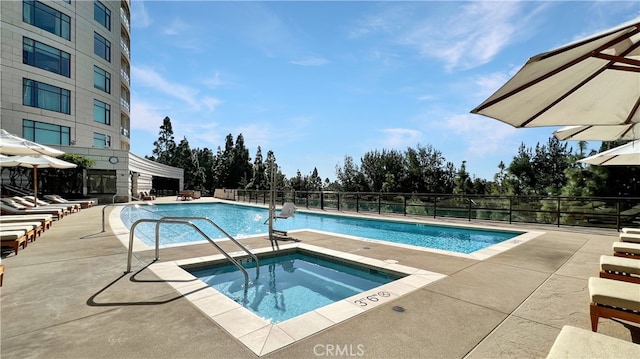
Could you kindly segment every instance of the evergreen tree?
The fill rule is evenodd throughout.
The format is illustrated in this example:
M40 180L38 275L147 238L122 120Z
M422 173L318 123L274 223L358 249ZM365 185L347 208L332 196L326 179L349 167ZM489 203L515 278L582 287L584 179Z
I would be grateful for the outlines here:
M177 147L175 142L174 135L170 118L168 116L163 119L163 123L160 127L159 136L158 140L154 141L154 149L151 157L146 157L146 158L165 165L175 166L174 157Z
M250 188L260 190L264 190L268 188L266 169L265 165L263 161L262 151L260 146L258 146L255 157L253 165L253 177Z

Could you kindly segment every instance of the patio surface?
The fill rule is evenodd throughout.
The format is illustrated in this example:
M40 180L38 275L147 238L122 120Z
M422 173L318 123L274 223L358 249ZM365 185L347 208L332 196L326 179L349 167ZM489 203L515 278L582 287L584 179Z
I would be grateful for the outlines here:
M544 358L563 325L590 329L587 282L589 277L598 275L600 254L611 254L611 245L617 238L617 232L610 230L497 223L473 220L474 225L543 231L542 235L505 252L481 261L310 232L297 232L291 235L303 243L382 260L393 259L404 265L447 275L446 277L262 357L271 358L359 357L366 358ZM126 275L127 251L108 224L102 232L103 206L97 206L63 218L16 256L12 254L2 259L5 269L4 285L0 288L1 308L1 358L250 358L258 356L224 330L149 269L154 250L135 252L132 271ZM601 319L597 332L640 344L640 326L610 319ZM219 254L209 243L161 249L160 262ZM251 248L271 247L266 237L241 240ZM173 202L175 197L164 197L157 202ZM393 306L404 307L403 313L392 310ZM447 223L470 223L446 219ZM203 198L193 202L205 202L213 199Z

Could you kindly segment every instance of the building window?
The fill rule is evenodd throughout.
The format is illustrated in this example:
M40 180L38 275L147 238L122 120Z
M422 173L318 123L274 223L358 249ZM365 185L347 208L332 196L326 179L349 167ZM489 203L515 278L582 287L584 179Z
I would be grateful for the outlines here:
M24 22L32 25L59 36L67 40L70 40L70 17L40 2L31 0L23 0L23 20Z
M111 77L110 73L94 65L94 87L103 91L110 94L110 87Z
M94 32L94 53L97 55L110 62L111 52L111 45L109 41L100 35Z
M111 139L109 135L100 134L98 133L94 133L93 136L93 147L98 148L110 148L111 144Z
M23 137L28 140L47 145L53 145L70 146L70 127L28 120L23 120Z
M89 169L87 172L88 179L87 182L87 187L88 193L97 194L102 194L106 193L111 194L116 194L116 184L117 180L116 171L112 170L103 170Z
M62 88L25 78L23 81L23 104L27 106L35 107L58 112L68 114L70 114L70 91Z
M23 63L29 65L37 67L66 77L70 77L70 54L45 44L23 36Z
M103 124L110 125L110 105L101 101L94 99L94 121Z
M103 25L106 29L110 30L111 16L111 11L107 8L99 1L95 0L94 3L94 20Z

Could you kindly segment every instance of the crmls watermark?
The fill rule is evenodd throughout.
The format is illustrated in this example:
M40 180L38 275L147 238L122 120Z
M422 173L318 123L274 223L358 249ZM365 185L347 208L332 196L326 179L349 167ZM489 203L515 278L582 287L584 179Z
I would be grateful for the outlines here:
M337 357L359 357L365 355L364 345L362 344L355 345L351 344L316 344L313 349L314 355L318 356Z

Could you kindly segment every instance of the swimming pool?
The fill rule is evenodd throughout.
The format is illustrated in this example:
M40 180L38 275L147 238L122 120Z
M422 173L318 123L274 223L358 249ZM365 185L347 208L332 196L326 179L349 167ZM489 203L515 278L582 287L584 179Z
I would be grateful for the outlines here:
M508 240L523 234L523 232L444 226L398 221L349 217L336 215L311 213L298 211L294 218L275 221L275 228L288 231L302 229L309 229L414 246L468 254ZM223 203L187 203L126 206L120 213L120 218L128 229L137 220L143 218L152 218L157 219L169 216L198 217L209 217L226 231L235 237L240 238L268 233L268 226L264 224L269 212L266 208ZM161 245L167 245L200 242L203 238L187 226L181 225L163 224L160 228ZM154 245L155 235L155 224L143 223L136 228L136 236L149 246ZM212 239L223 238L223 235L207 222L201 221L193 221Z
M393 281L402 277L388 272L350 265L345 262L325 259L299 251L280 254L260 259L260 276L256 278L245 292L243 276L233 264L227 264L195 269L186 269L193 275L214 289L246 307L259 316L273 323L278 323ZM255 268L255 261L244 265L245 269ZM388 292L381 290L375 296L389 296Z

